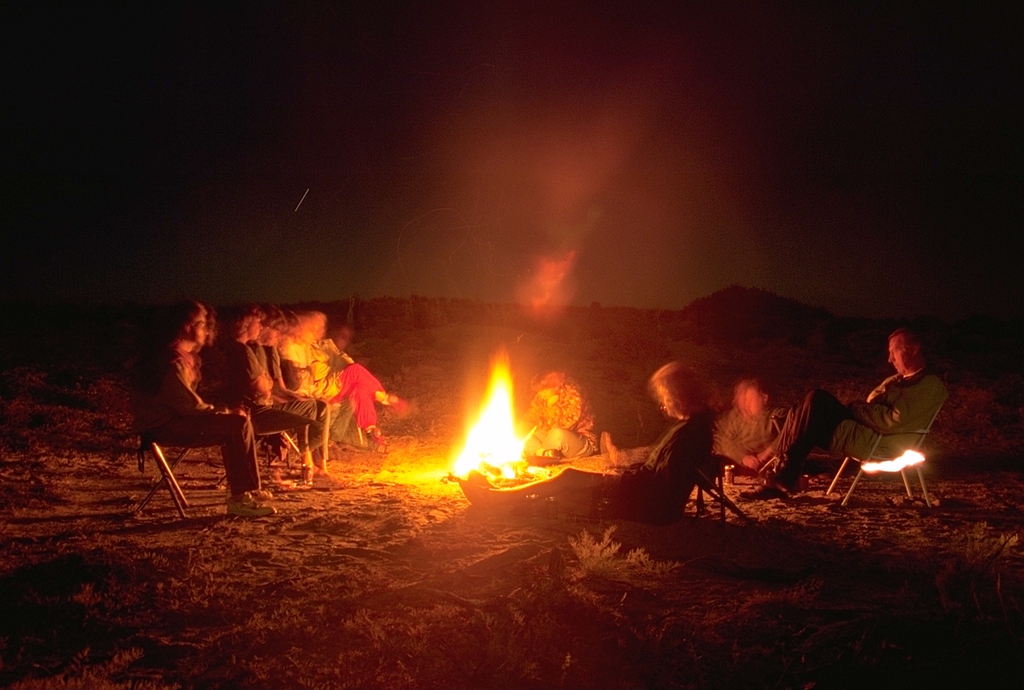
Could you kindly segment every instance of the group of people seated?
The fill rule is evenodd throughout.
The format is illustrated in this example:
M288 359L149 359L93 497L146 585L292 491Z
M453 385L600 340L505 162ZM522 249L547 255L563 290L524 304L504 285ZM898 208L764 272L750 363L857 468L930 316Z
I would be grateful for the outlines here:
M800 403L790 408L768 408L768 397L756 379L744 379L735 386L732 406L723 413L713 412L707 387L697 372L675 361L658 369L649 380L650 392L671 424L643 461L600 473L569 468L550 479L526 484L512 489L496 489L483 474L473 472L461 485L471 503L493 507L515 507L527 497L557 498L571 512L586 514L600 504L602 516L662 524L679 520L695 486L716 474L724 462L752 474L770 466L763 486L742 496L749 500L783 498L801 491L799 479L809 454L817 448L837 457L867 458L872 449L892 457L909 447L917 438L916 430L926 427L948 395L941 378L927 366L921 340L915 333L902 327L888 337L889 362L897 370L863 400L845 404L823 390L809 391ZM618 450L602 433L602 449L614 456Z
M255 446L257 437L294 431L303 461L303 480L311 483L316 462L314 455L325 439L375 451L385 447L376 406L389 406L402 415L409 404L387 391L378 379L344 351L353 333L344 325L327 337L327 317L319 311L288 313L272 305L246 307L230 319L225 341L223 387L216 405L198 394L202 373L201 349L213 343L216 326L213 308L191 300L175 306L135 366L132 399L134 431L162 444L193 447L221 446L229 491L228 514L257 517L274 513L260 479ZM817 447L835 456L865 457L874 448L894 455L917 439L913 432L927 425L948 395L940 378L928 368L920 339L908 329L897 329L888 338L889 361L896 371L860 402L843 403L825 391L813 390L792 408L768 407L768 396L754 378L735 384L732 407L722 413L714 411L706 382L695 371L675 361L661 367L649 378L649 391L671 424L642 461L598 473L569 467L550 479L501 490L476 471L460 483L472 503L493 506L517 505L525 497L558 497L573 512L585 513L600 504L603 516L661 524L679 520L694 488L726 463L753 474L771 465L764 485L744 497L753 500L784 497L800 491L799 479L809 453ZM580 386L563 372L550 371L535 378L527 419L534 425L523 447L532 465L566 461L600 452L608 454L614 467L617 450L607 434L595 440L593 416Z
M190 447L221 446L230 494L227 501L228 514L255 517L273 514L276 510L265 503L272 495L262 487L256 456L256 438L293 432L302 461L301 483L311 484L315 468L326 472L324 439L364 449L384 451L386 439L378 424L377 405L390 406L403 415L409 404L386 391L377 378L343 351L351 336L351 328L337 328L335 340L326 338L327 317L319 311L288 313L272 305L250 305L228 319L228 334L221 347L224 356L223 383L215 404L206 400L198 393L203 371L200 351L213 343L216 331L216 312L206 304L190 301L176 305L153 330L134 369L131 401L135 431L161 444ZM329 434L323 434L329 418Z

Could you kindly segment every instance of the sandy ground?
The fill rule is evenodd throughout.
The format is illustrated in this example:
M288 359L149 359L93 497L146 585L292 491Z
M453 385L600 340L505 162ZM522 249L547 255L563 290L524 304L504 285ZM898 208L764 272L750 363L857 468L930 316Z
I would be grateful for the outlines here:
M416 401L418 414L403 422L390 420L390 453L335 451L328 477L318 476L311 490L279 492L276 517L246 519L226 517L216 449L193 452L176 470L190 504L187 519L180 519L162 488L143 512L132 511L156 480L152 461L141 475L122 418L88 444L69 435L66 443L6 451L0 465L0 653L0 684L18 687L226 687L856 687L989 678L1022 670L1021 587L1024 559L1014 540L1022 524L1024 481L1016 470L973 468L949 455L926 465L925 475L936 506L907 498L897 477L864 480L846 509L838 507L842 494L824 496L829 474L813 475L809 492L789 501L742 502L740 484L726 488L750 519L719 521L717 505L667 528L605 521L543 508L523 515L491 514L469 505L457 483L445 481L467 398L443 372L450 366L484 372L493 334L453 357L464 330L407 335L409 357L397 363L376 356L391 385ZM609 357L592 368L632 392L611 427L618 438L652 439L657 433L656 409L634 414L643 399L644 361L628 373ZM518 361L540 362L546 346L552 362L580 345L542 340L522 346ZM603 457L578 464L599 469Z

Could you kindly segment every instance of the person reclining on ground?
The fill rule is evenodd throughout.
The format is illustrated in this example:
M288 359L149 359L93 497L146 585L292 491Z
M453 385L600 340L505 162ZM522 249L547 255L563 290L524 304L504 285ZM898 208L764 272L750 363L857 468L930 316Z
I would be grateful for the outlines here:
M297 435L297 444L305 466L313 468L312 452L322 440L322 428L317 422L317 405L315 400L297 398L281 401L274 400L274 380L266 369L264 352L257 341L262 330L263 311L254 305L248 307L230 323L232 338L222 346L226 359L223 395L225 403L230 407L245 410L249 415L255 433L260 436L290 431ZM311 471L305 476L312 477Z
M551 371L537 377L533 385L534 392L527 417L528 423L533 425L533 430L525 441L524 456L529 459L534 458L558 459L592 456L597 450L598 444L593 432L594 419L585 396L580 386L563 371Z
M937 375L928 368L920 339L910 329L902 328L891 333L888 341L889 361L898 373L886 379L869 394L866 401L845 405L825 391L815 390L808 393L800 404L793 408L781 430L777 444L780 463L777 475L765 486L743 497L754 500L784 497L797 491L802 468L811 450L820 448L837 457L849 456L865 459L881 434L876 453L895 456L911 445L919 438L913 432L926 426L948 396L946 387Z
M515 509L523 506L531 497L556 498L561 509L584 515L600 512L602 517L631 520L655 524L669 524L679 520L701 473L706 477L713 477L717 463L711 454L713 413L709 407L706 387L693 371L676 361L663 366L652 375L648 385L652 396L673 424L661 437L645 461L625 468L618 472L590 472L569 467L551 479L502 490L494 488L481 473L473 471L467 479L459 481L468 499L476 506Z
M768 408L768 395L764 391L758 379L742 379L735 385L732 406L715 420L713 453L724 458L740 472L756 475L775 454L775 445L781 424L788 413L788 408L782 407Z
M254 433L249 418L240 412L215 407L202 399L196 392L202 376L199 351L212 340L214 314L212 309L198 302L190 301L174 306L165 326L173 332L164 337L154 334L150 345L136 364L130 402L133 414L133 432L150 436L158 443L186 447L220 446L230 492L227 502L228 514L253 517L275 514L276 510L261 503L270 497L261 487L256 455Z

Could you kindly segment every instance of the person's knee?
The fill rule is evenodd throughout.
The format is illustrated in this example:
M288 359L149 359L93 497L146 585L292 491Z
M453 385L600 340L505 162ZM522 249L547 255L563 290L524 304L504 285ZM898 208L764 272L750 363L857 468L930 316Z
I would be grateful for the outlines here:
M565 429L555 428L550 431L545 441L546 447L557 450L565 457L576 457L582 455L589 449L589 445L585 439L574 432Z
M567 448L568 434L565 430L559 428L555 428L550 430L545 440L545 447L559 450L564 453Z
M296 401L293 411L300 416L310 419L318 419L319 413L317 402L313 400L302 400L300 401Z

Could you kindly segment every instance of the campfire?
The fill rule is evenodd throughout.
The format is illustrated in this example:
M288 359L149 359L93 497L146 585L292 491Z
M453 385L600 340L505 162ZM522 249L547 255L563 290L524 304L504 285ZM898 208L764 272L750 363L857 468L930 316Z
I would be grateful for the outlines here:
M512 382L507 354L501 352L495 358L484 403L476 423L469 429L464 447L454 463L451 475L463 480L475 469L495 483L505 485L533 480L542 469L533 467L522 457L525 440L528 435L521 437L516 434L513 407Z

